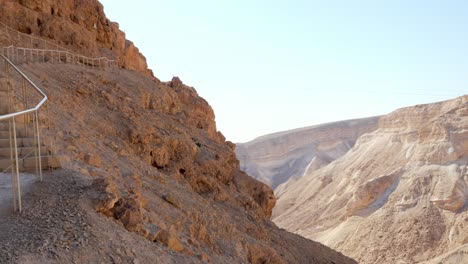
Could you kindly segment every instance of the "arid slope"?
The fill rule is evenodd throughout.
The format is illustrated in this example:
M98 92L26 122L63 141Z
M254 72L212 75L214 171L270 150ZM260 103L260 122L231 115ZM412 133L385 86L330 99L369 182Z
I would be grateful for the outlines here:
M468 97L466 95L449 101L403 108L381 118L377 130L360 137L353 148L345 155L326 166L307 175L289 187L278 201L274 220L279 226L325 244L354 258L361 263L416 263L424 261L431 263L462 263L468 261L466 246L468 238Z
M146 59L139 51L132 42L126 39L125 33L120 30L118 24L109 20L105 15L103 6L96 0L9 0L0 2L0 22L5 24L23 33L41 37L70 50L89 57L99 57L104 56L118 61L119 65L125 68L139 71L151 75L151 71L147 69ZM10 32L9 41L11 45L30 48L53 49L50 45L43 46L40 42L31 48L29 39Z
M19 66L50 97L46 108L40 111L43 140L53 152L63 158L63 170L51 177L74 177L69 183L88 181L77 185L83 188L82 193L73 188L43 189L46 193L34 192L24 200L47 201L47 195L51 195L51 201L63 202L80 208L72 212L95 220L90 232L95 235L101 225L105 230L103 238L93 237L95 245L101 246L97 253L81 258L90 263L102 261L101 256L114 263L146 261L153 255L143 251L141 259L136 252L121 252L121 259L111 259L122 244L113 245L113 239L131 236L126 242L142 245L142 250L157 250L158 258L151 261L167 263L353 263L356 262L320 244L279 229L269 220L275 201L272 189L241 172L234 151L234 144L228 142L216 128L213 111L207 102L192 88L185 85L177 78L169 82L160 82L147 68L145 59L119 29L117 24L109 21L105 16L102 5L97 0L17 0L0 2L0 21L24 33L38 35L76 52L91 56L107 56L118 60L120 68L104 71L76 65L39 63ZM27 224L15 223L15 217L5 219L1 224L12 240L23 246L15 249L15 256L1 255L0 259L15 262L27 256L23 263L39 260L43 262L71 262L85 252L74 246L61 247L60 230L44 239L43 246L35 240L24 246L21 239L29 233L11 233L8 227L20 229L27 225L47 236L50 223L41 224L40 210L34 210L25 220ZM51 218L63 209L63 215L54 226L80 238L82 231L78 226L73 234L74 220L64 206L54 210ZM12 35L2 40L17 45L28 44ZM54 204L35 203L45 211ZM88 200L92 205L83 205L72 198ZM117 235L108 232L110 226L115 227Z
M281 195L283 189L300 178L307 172L309 173L326 165L348 152L351 147L354 146L356 139L363 134L372 131L376 129L379 117L367 118L335 122L287 131L266 135L249 142L236 144L236 154L240 162L242 170L273 188L277 196Z
M172 252L196 262L209 260L213 263L310 263L354 263L354 261L324 246L279 229L269 220L275 200L271 189L240 171L233 144L225 141L222 135L216 131L213 113L207 102L198 96L194 89L186 86L177 78L165 84L142 73L127 70L97 71L73 65L32 64L21 66L31 78L42 87L49 96L48 112L41 112L45 128L50 125L51 131L44 130L43 134L54 142L54 148L64 159L63 166L72 172L95 179L92 185L95 194L92 198L96 210L101 213L103 218L139 235L144 240L154 242L156 248L166 247L162 254L170 259Z

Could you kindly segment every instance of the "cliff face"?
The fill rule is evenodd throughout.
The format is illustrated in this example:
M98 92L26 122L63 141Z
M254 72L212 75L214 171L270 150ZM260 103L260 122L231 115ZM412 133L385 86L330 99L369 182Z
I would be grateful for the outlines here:
M347 153L349 149L353 147L358 137L365 133L370 132L376 129L379 117L372 117L360 119L343 121L309 127L277 133L260 137L250 142L237 144L236 149L236 153L241 165L242 170L273 188L277 196L280 196L285 188L303 176L306 172L310 173L326 165Z
M198 96L194 89L185 85L177 78L165 83L149 75L145 67L136 66L142 58L117 29L117 25L108 21L102 12L102 6L96 1L16 1L2 2L0 20L23 31L45 36L73 50L115 54L128 69L116 69L101 71L68 64L52 64L40 63L21 65L26 74L45 91L49 98L47 111L40 111L41 120L45 120L42 133L54 152L63 158L64 174L74 174L81 180L93 181L85 197L101 215L97 223L91 227L94 233L100 233L96 226L107 226L106 236L114 237L108 230L116 229L118 234L132 234L128 248L132 257L134 263L140 261L136 251L144 249L152 263L175 263L182 258L184 263L354 263L354 261L324 246L279 229L269 220L275 200L271 189L240 171L233 144L227 141L216 129L213 111L206 101ZM28 247L28 258L49 261L52 257L42 249ZM76 247L68 253L62 250L53 254L79 257L87 254L83 248ZM114 251L105 251L102 246L111 248L114 242L98 240L100 254L114 255ZM62 188L74 193L65 200L85 195L79 189ZM97 262L102 259L93 259L91 254L86 262ZM58 250L54 240L45 240ZM28 217L34 218L41 213L32 213ZM62 186L54 191L60 196ZM68 222L56 226L70 226ZM0 259L11 260L0 254ZM42 199L47 201L47 192ZM136 244L145 245L136 249Z
M75 66L37 64L24 67L34 81L40 83L50 97L50 114L41 113L54 130L45 134L53 138L59 155L66 157L62 167L96 179L91 187L96 191L92 197L96 210L112 221L154 243L156 247L167 246L164 256L168 257L174 251L197 262L208 259L214 263L330 263L354 263L353 261L315 242L309 241L279 229L269 220L275 200L271 189L240 171L233 144L225 141L221 134L216 131L213 112L207 103L197 95L194 89L184 85L177 78L165 84L136 72L121 70L117 72L98 73Z
M19 31L24 33L42 37L73 51L91 57L98 57L105 56L111 59L116 59L120 65L128 69L144 72L151 74L147 68L146 59L138 50L131 41L126 40L124 33L119 30L118 24L110 21L104 14L103 7L97 0L13 0L13 1L0 1L0 13L1 21L11 27ZM16 42L18 37L13 34L10 39Z
M394 112L381 118L377 130L360 137L353 148L345 155L328 165L307 175L289 187L279 199L275 212L274 222L290 231L321 242L355 258L361 263L412 263L426 261L430 263L457 263L467 261L466 246L468 239L467 211L468 187L468 95L449 101L405 108Z

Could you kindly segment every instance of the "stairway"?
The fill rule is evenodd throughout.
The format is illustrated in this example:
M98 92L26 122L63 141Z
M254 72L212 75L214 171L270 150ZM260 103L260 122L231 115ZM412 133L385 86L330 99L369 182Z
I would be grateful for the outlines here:
M41 129L41 119L44 119L43 111L48 98L44 92L25 75L18 65L24 63L43 63L47 62L58 63L69 63L100 70L112 69L119 66L115 60L111 60L105 57L92 58L81 55L64 48L45 39L22 33L0 22L0 116L3 120L0 120L0 173L11 173L11 186L13 194L13 208L20 213L22 209L21 202L21 183L20 172L36 172L42 181L42 173L41 169L61 167L61 158L50 154L53 149L53 135L48 131L49 136L44 138ZM17 35L17 42L12 39ZM16 133L12 133L15 126ZM38 140L42 144L37 144Z
M36 153L37 145L34 133L34 128L33 123L28 120L25 121L24 116L17 118L16 123L17 148L18 154L18 168L20 172L35 172L37 164ZM8 120L0 120L0 172L8 172L12 169L12 164L10 146L10 125ZM0 73L0 115L9 113L8 104L8 85L4 73ZM42 169L48 168L49 166L56 167L57 162L48 155L49 151L42 143L41 146L41 159Z

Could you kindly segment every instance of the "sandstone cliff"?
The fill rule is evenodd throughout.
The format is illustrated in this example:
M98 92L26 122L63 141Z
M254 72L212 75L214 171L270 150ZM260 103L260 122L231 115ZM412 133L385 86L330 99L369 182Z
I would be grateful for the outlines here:
M200 98L194 89L185 85L177 77L169 82L162 82L148 74L141 55L124 37L115 24L106 19L99 3L93 0L39 1L1 1L0 20L24 32L38 34L76 51L88 52L98 55L115 55L126 69L115 69L103 71L67 64L36 63L21 65L26 74L49 95L47 111L41 111L42 133L50 146L50 150L61 157L63 170L53 174L49 180L50 188L40 185L44 192L37 192L25 198L40 209L29 208L24 220L0 221L0 230L7 241L15 241L12 254L7 250L0 250L0 261L11 262L23 259L54 263L84 261L90 263L101 261L101 256L114 263L335 263L354 263L356 262L320 244L279 229L269 220L275 201L272 189L241 172L234 151L234 144L226 142L222 134L217 131L212 109L204 99ZM104 230L104 238L95 235L93 243L86 244L82 224L86 225L92 234L99 234L100 228ZM48 229L62 229L63 237L47 238L36 235L48 233ZM30 234L36 239L24 244L23 237L28 236L28 230L37 230ZM67 238L84 238L73 245ZM22 229L21 237L9 231ZM47 199L48 194L54 202L63 206L57 207ZM125 252L113 251L125 245ZM100 216L89 213L91 206ZM54 180L53 176L68 178Z
M146 59L139 51L131 41L125 39L125 35L119 28L118 24L107 19L104 13L102 5L96 0L67 0L63 1L55 0L10 0L8 1L0 1L0 22L5 24L21 32L45 38L72 51L86 56L95 57L105 56L111 59L117 60L121 66L127 69L135 70L151 74L147 68ZM27 46L28 43L18 42L16 34L12 34L10 37L13 42L20 46ZM41 46L39 48L45 48Z
M372 131L376 129L379 117L367 118L343 121L325 124L309 127L276 133L260 137L250 142L237 144L236 149L236 153L241 165L241 169L245 172L275 189L275 193L278 197L287 186L303 176L306 171L309 173L326 165L348 152L349 149L353 147L357 138L363 134Z
M161 257L167 257L175 251L195 262L208 260L214 263L331 263L353 263L353 261L319 244L288 233L277 228L269 219L275 200L271 189L240 171L234 152L234 145L228 142L216 131L213 112L207 103L197 95L193 88L185 86L177 78L167 83L160 82L136 72L121 70L117 72L98 73L75 66L38 64L24 67L34 80L42 85L50 97L50 114L41 113L53 129L49 134L55 141L55 148L60 155L67 158L61 165L65 168L96 179L93 184L95 209L108 219L154 243L156 247L167 246Z
M274 220L279 226L330 246L356 259L361 263L416 263L424 261L428 263L459 263L468 261L466 246L468 242L468 165L468 96L463 96L449 101L400 109L380 119L378 129L359 138L354 146L348 153L326 166L309 174L289 187L281 197L275 210L277 216Z

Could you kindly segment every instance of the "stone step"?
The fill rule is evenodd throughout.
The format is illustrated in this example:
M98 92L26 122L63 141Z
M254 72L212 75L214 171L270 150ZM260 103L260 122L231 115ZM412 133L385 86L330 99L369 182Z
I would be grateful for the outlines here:
M23 117L18 117L16 121L16 130L19 131L23 131L24 129L24 121ZM0 120L0 131L9 131L9 125L8 120ZM32 128L30 124L29 130L32 130Z
M32 138L17 138L17 146L20 147L29 147L34 146L34 139ZM10 144L9 139L0 139L0 148L9 148L10 146Z
M26 130L22 129L16 129L17 137L25 138L28 137ZM7 130L0 130L0 139L9 139L9 131ZM28 131L28 133L32 138L32 135L31 134L35 133L34 132L32 128L31 127Z
M18 156L21 158L27 156L34 156L35 154L35 147L24 147L22 148L17 148L18 152ZM10 158L10 148L0 148L0 159L5 158ZM44 146L41 146L41 155L44 155L48 153L48 149Z
M6 97L4 98L0 96L0 109L2 112L6 112L9 111L9 103L7 98Z
M35 171L36 167L36 158L34 157L30 157L22 159L18 160L19 170L20 172L31 171ZM60 158L58 157L46 156L42 156L41 159L41 165L42 169L46 169L50 167L55 168L59 168L60 166ZM11 160L9 159L0 159L0 171L4 171L9 172L11 168L10 166L11 164Z

